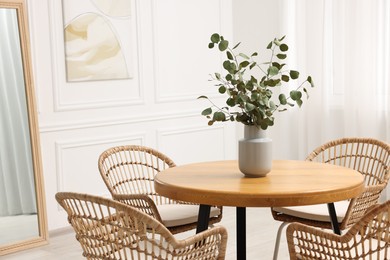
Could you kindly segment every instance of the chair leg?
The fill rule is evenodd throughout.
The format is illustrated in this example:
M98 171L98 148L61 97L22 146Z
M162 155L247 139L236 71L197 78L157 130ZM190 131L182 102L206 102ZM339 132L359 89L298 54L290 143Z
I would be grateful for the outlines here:
M288 224L289 224L288 222L284 222L279 226L276 239L275 244L273 258L273 260L277 260L278 256L278 254L280 243L281 236L283 228Z

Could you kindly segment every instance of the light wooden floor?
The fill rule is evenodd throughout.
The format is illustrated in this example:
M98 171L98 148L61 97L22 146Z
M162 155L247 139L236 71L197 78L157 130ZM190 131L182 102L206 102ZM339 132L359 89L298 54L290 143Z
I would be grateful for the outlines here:
M273 220L271 213L269 208L247 208L247 260L253 260L258 259L265 260L272 259L273 250L277 229L280 223ZM51 236L49 245L12 254L0 257L1 260L66 260L70 259L75 260L84 259L81 254L81 249L77 241L75 240L73 231L72 230ZM220 224L226 227L229 235L226 260L231 260L236 259L235 252L235 208L229 207L224 207L224 213L222 221ZM286 240L284 235L281 241L281 245L279 253L279 260L289 259ZM184 238L192 235L195 231L190 231L176 236L179 238Z

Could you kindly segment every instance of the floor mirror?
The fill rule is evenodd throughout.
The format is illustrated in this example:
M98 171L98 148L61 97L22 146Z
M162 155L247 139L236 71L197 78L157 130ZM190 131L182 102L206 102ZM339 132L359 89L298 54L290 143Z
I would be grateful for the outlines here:
M34 93L30 54L27 12L25 0L0 0L0 256L22 250L46 244L48 236L42 170L40 152L40 147L36 105Z

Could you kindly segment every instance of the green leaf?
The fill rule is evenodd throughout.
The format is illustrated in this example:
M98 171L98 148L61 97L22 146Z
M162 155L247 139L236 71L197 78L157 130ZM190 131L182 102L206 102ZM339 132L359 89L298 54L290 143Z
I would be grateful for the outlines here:
M288 56L285 54L277 54L277 56L276 54L277 58L282 59L284 59Z
M308 92L306 88L303 88L304 93L305 91L306 97L308 100L309 96Z
M239 57L240 56L245 59L250 59L247 55L243 53L239 53Z
M268 69L268 72L269 76L273 76L278 74L279 73L279 69L278 68L274 66L270 66Z
M281 78L283 81L288 82L289 82L289 78L290 79L288 75L282 75Z
M218 43L220 40L220 35L217 33L215 33L211 35L211 42L214 43Z
M222 112L215 112L213 116L213 120L216 121L225 121L226 119L225 114Z
M206 108L208 109L204 109L201 114L204 116L210 115L212 113L212 109L210 108Z
M223 68L227 70L229 70L231 67L231 62L228 60L227 60L223 62Z
M242 43L240 42L236 44L232 49L235 49Z
M298 105L298 107L301 107L303 102L301 99L297 99L299 100L296 100L296 102Z
M228 41L224 40L221 40L218 46L220 51L225 51L228 47Z
M267 46L267 49L271 49L273 44L272 40Z
M292 90L290 93L290 96L292 100L296 101L301 99L302 95L302 94L301 92L296 90Z
M203 95L201 96L200 96L196 99L208 99L208 97Z
M226 91L226 87L225 86L221 86L219 89L219 93L224 94Z
M315 86L311 76L308 76L307 80L310 84L312 88L313 87Z
M228 98L226 102L226 104L230 106L231 107L232 107L236 105L235 100L232 98Z
M214 122L213 120L210 120L208 123L209 126L212 126Z
M285 95L284 94L280 94L279 96L279 100L281 105L286 105L287 103L287 99Z
M220 73L215 73L215 75L216 79L220 80L221 78L221 77Z
M255 109L256 107L256 106L248 102L246 103L245 104L245 110L249 112Z
M293 79L293 80L298 78L299 76L299 72L298 71L290 70L290 74L289 72L291 79Z
M234 58L231 52L229 51L227 51L226 54L227 54L227 58L230 60L233 60Z
M227 74L225 77L226 80L229 81L233 78L231 74Z
M284 44L281 44L279 47L282 52L286 52L288 49L288 45Z
M272 62L272 66L274 66L278 68L280 71L281 67L280 64L277 62Z
M248 61L244 61L240 63L240 67L244 68L248 66L250 63Z
M257 52L253 52L255 53L252 53L251 57L256 56L259 54Z
M255 66L256 66L257 63L255 62L253 62L250 66L249 68L251 69Z
M280 42L283 41L286 36L284 35L283 37L279 39Z
M210 49L214 48L214 43L209 43L208 46Z

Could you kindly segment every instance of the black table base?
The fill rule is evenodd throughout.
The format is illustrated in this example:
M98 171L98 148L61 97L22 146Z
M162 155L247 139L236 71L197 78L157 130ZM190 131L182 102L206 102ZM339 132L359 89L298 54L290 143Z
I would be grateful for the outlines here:
M246 259L246 207L237 207L236 210L236 253L237 259L242 260ZM195 231L198 233L207 229L208 227L210 212L210 206L201 204L199 210L197 230ZM335 234L341 234L334 205L334 203L327 203L330 218L333 230Z

